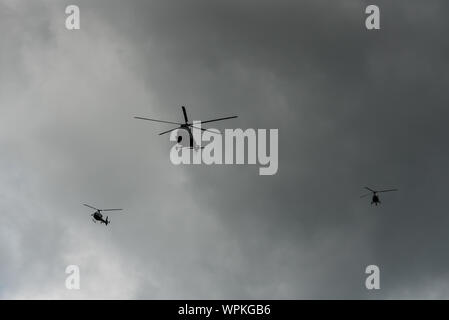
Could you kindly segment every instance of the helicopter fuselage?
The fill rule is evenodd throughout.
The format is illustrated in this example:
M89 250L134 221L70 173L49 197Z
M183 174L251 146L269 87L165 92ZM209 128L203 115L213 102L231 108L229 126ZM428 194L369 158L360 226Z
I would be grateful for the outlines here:
M379 198L375 193L372 198L372 200L371 204L376 204L376 205L380 204L380 200Z
M106 224L106 226L109 222L108 219L103 219L103 215L98 211L93 214L92 215L93 219L97 221L101 221L99 222Z
M195 148L196 144L194 140L192 132L189 126L189 124L182 124L180 127L180 129L183 129L187 131L189 135L190 144L190 148ZM177 143L179 144L182 140L182 136L179 135L177 138Z
M93 215L93 218L96 220L100 220L98 221L102 220L102 215L101 213L97 211L97 213L96 211Z

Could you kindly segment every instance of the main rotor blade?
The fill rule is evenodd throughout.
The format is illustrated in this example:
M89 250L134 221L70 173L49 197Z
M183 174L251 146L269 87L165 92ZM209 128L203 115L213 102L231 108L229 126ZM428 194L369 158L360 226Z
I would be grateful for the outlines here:
M191 125L189 125L190 127L204 131L210 132L216 134L220 134L221 136L221 133L219 132L217 132L203 128L201 128Z
M179 129L179 127L176 127L176 128L165 131L161 133L158 134L161 135L162 135L173 131Z
M398 189L386 189L388 190L384 190L378 191L378 193L383 192L398 191Z
M82 204L85 206L95 210L99 210L99 209L89 205L85 204Z
M122 209L103 209L100 211L120 211L124 209Z
M152 121L156 122L165 123L180 125L182 125L182 123L173 122L160 120L147 118L141 117L133 117L136 119Z
M366 189L372 192L376 192L376 191L370 188L366 187L363 187Z
M366 194L359 197L362 198L363 198L367 196L371 195L371 193Z
M201 121L202 124L205 123L213 122L218 121L230 119L236 118L239 116L229 116L231 117L227 117L215 119L205 121Z
M185 107L186 106L182 106L183 116L184 114L185 123L188 123L188 119Z

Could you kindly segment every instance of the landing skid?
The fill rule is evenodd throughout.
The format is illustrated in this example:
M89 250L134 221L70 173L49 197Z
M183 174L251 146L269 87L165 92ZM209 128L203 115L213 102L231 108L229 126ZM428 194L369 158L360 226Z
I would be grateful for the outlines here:
M194 150L202 149L206 148L202 146L203 147L197 147L199 146L195 147L181 147L178 149L193 149Z

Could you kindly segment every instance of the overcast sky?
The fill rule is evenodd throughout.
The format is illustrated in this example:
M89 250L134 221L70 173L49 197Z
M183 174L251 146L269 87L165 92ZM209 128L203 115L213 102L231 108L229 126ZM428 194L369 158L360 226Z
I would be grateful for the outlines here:
M273 1L259 0L119 1L115 0L33 1L0 0L0 298L7 299L95 299L221 299L449 298L449 218L447 207L449 176L449 123L449 40L448 1L399 0L395 1L321 0ZM171 126L135 120L134 115L177 121L182 119L180 105L185 105L192 121L237 114L240 118L217 124L216 128L279 129L279 169L275 176L261 176L255 165L174 166L168 158L173 142L156 134ZM124 207L123 213L110 213L111 225L94 224L82 202L99 207ZM381 9L381 30L369 31L365 29L365 6L375 2ZM69 31L65 28L65 7L71 3L81 7L81 30ZM373 263L380 267L382 289L369 292L365 287L365 267ZM364 186L381 189L395 187L400 191L383 195L381 207L370 206L370 198L360 198ZM81 291L65 289L66 265L79 265L81 273Z

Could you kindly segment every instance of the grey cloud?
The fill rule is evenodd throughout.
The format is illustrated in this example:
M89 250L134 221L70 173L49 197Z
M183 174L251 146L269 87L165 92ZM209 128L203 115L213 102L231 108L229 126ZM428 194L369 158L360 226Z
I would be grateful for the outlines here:
M336 1L93 1L78 1L81 11L81 31L69 32L63 28L65 4L49 0L35 3L2 1L0 22L2 47L0 143L4 152L0 162L2 184L1 195L0 297L7 298L373 298L448 297L443 282L448 264L446 249L448 220L444 213L448 154L446 145L448 109L447 80L446 2L380 1L382 30L368 33L364 28L364 2ZM276 176L260 177L255 166L174 167L168 160L170 141L155 135L165 127L132 120L134 114L179 120L179 105L185 105L194 120L237 113L240 118L216 127L279 128L279 170ZM82 202L103 206L124 206L126 214L112 217L110 228L92 224ZM85 285L79 293L68 292L63 287L65 265L79 262ZM367 199L359 199L363 186L400 188L399 193L384 195L381 208L371 208ZM369 263L381 266L381 291L373 293L364 289L364 269Z

